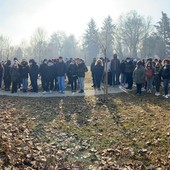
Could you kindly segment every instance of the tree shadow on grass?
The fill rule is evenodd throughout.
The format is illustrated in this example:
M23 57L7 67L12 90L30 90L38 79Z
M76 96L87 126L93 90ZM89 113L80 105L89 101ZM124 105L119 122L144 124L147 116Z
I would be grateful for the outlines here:
M110 95L109 98L109 100L104 102L104 103L107 107L110 113L113 114L113 117L112 117L114 121L116 126L117 126L118 132L124 136L124 138L130 142L130 146L133 148L134 154L130 156L132 160L138 160L144 163L143 164L143 165L148 166L150 164L150 160L146 151L143 152L143 147L142 149L138 142L139 141L134 140L135 136L134 133L131 132L131 129L127 128L124 122L124 118L122 117L121 110L119 110L119 108L115 103L114 104L115 100L120 100L122 103L123 106L126 102L126 104L131 101L127 100L126 96L125 94L123 100L121 96L121 98L117 97L119 96L113 97L113 95ZM130 104L134 104L136 103L132 103ZM112 111L114 110L114 112ZM114 109L113 108L114 106Z

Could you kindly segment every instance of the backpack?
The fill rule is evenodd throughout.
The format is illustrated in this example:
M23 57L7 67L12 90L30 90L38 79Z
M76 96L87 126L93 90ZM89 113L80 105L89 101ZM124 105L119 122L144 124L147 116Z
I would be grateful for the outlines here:
M153 69L150 68L146 70L146 75L149 79L150 78L153 76Z

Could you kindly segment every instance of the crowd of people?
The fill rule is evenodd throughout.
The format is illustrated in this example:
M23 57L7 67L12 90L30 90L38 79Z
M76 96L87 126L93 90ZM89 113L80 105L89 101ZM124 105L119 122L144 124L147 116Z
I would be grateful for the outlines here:
M2 88L2 84L4 84L4 90L7 91L11 91L11 93L17 93L17 91L21 89L21 85L24 93L28 92L29 82L29 77L30 79L30 84L32 87L31 92L35 92L37 93L39 89L38 84L38 80L40 76L42 88L43 95L44 94L48 93L46 92L52 93L56 89L59 93L64 94L65 90L65 79L67 74L68 80L68 84L70 84L73 93L74 92L75 92L79 89L79 93L84 93L84 86L85 74L88 70L87 66L85 64L84 60L78 58L76 59L71 59L64 62L63 57L60 56L58 59L49 60L45 59L42 62L38 67L38 65L35 61L34 59L30 59L28 63L26 60L22 60L20 63L16 57L13 61L7 60L6 62L0 63L0 88ZM79 88L77 86L77 84L79 84Z
M160 89L162 85L162 81L163 82L164 92L163 97L168 98L168 87L170 79L170 60L168 59L161 60L155 59L150 58L145 61L146 60L141 60L137 61L136 59L129 58L129 57L124 60L120 61L117 56L117 54L114 54L113 59L106 61L107 63L107 70L102 66L104 61L103 58L99 59L94 58L93 62L91 65L92 78L93 82L93 87L96 88L100 89L100 85L104 78L106 71L107 71L108 75L108 84L111 86L115 86L120 85L125 87L126 89L131 90L134 84L136 85L136 93L137 95L141 95L142 91L146 91L150 95L155 87L155 94L156 96L160 96Z
M45 94L48 92L51 93L55 90L62 94L64 94L66 86L65 81L67 78L67 83L70 85L72 93L75 93L78 89L80 93L84 93L85 74L88 70L84 60L78 58L74 59L71 58L64 61L62 56L58 57L60 58L50 60L44 59L40 65L37 64L34 59L30 59L29 62L25 60L20 61L16 58L13 59L13 61L8 60L5 62L0 62L0 89L4 89L6 91L11 91L11 93L16 93L22 86L22 90L24 93L28 92L29 82L32 88L31 91L37 93L40 88L37 83L39 78L41 79L41 85L42 93ZM143 90L150 94L155 87L155 95L160 97L160 89L163 83L164 93L163 97L168 98L168 87L170 79L170 60L168 59L161 60L155 59L150 58L146 60L140 60L138 61L129 57L124 60L120 61L115 53L110 61L109 59L105 60L102 58L94 58L90 68L92 77L93 88L99 90L101 89L101 85L106 79L106 72L108 73L107 79L109 86L118 86L120 85L129 90L131 90L134 84L136 85L136 94L141 95Z

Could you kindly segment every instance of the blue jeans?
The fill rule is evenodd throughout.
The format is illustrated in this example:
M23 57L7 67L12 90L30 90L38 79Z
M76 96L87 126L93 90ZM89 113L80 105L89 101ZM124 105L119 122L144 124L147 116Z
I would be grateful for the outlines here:
M84 92L84 84L85 78L83 77L78 77L79 84L80 90L83 90Z
M37 94L38 90L37 78L30 78L32 87L32 92L36 92Z
M165 79L163 80L164 84L164 94L167 95L168 95L168 87L170 79L169 81L169 79Z
M27 79L22 79L23 87L23 91L27 91L28 89L28 79L26 78Z
M2 85L2 83L3 77L1 75L0 77L0 89Z
M57 79L58 80L59 92L64 92L65 88L65 76L58 76Z

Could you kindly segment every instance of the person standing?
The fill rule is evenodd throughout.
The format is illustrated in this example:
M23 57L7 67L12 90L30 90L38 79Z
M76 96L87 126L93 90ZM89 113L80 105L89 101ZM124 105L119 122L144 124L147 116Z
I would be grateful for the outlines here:
M95 82L94 73L94 69L96 61L96 58L93 58L93 62L91 64L90 68L92 79L92 84L93 82L92 87L96 88L94 87L96 87Z
M98 90L100 90L101 83L104 71L104 68L102 60L98 59L96 62L94 69L94 73L95 83Z
M120 84L119 80L120 72L120 61L117 57L117 54L114 54L113 57L112 61L111 59L111 63L110 70L111 68L112 77L113 81L112 79L113 83L112 81L114 87L114 85L119 85Z
M51 61L53 60L48 60L47 66L48 64L47 71L47 92L48 90L51 94L52 93L54 89L54 85L55 71L55 67L53 62Z
M11 76L10 72L11 68L11 61L9 60L7 60L6 64L4 66L4 79L5 91L10 91L11 81Z
M155 66L154 80L155 80L156 93L155 94L156 96L160 96L160 92L161 82L162 71L162 67L160 63L158 61Z
M28 81L29 69L28 62L25 60L24 59L21 63L20 70L20 74L22 81L23 87L23 91L24 93L28 91Z
M164 59L163 62L162 75L164 87L164 93L163 97L167 99L169 98L168 93L169 89L168 89L170 78L170 60L166 59Z
M17 93L17 85L19 78L19 67L17 63L15 62L11 68L10 72L12 85L12 89L11 93Z
M32 90L30 91L38 93L38 86L37 82L39 70L39 68L34 59L30 59L29 62L30 66L30 70L29 71L30 77L32 88Z
M134 71L133 72L133 79L136 84L137 91L136 92L137 95L141 95L142 91L142 84L144 83L145 79L145 68L143 66L141 61L139 61L138 60L137 65Z
M132 75L133 77L134 65L131 59L128 57L125 62L125 69L126 81L128 85L129 86L125 89L127 89L131 90L132 88L133 83L133 79Z
M59 91L59 93L64 94L65 88L65 79L66 69L66 65L63 60L63 57L60 56L59 59L59 61L57 65L56 66L56 71L58 83Z
M122 60L120 64L120 69L121 81L120 81L122 86L125 86L126 82L125 68L125 60Z
M146 65L146 77L147 89L147 93L152 93L153 83L154 78L154 74L155 70L152 64L152 61L148 61Z
M68 70L70 75L70 79L71 85L72 93L76 92L77 88L77 78L78 80L77 73L77 69L78 67L75 61L76 60L72 60L72 62L70 64L69 70Z
M45 58L40 66L39 71L41 78L42 88L43 94L46 94L47 90L47 66L48 68L47 62L47 58L46 60Z
M4 75L4 68L2 62L0 62L0 90L2 87L2 82Z
M85 72L89 71L88 70L87 66L85 64L84 60L80 59L79 60L77 71L77 74L79 83L80 89L79 93L84 93L84 86L85 76Z

